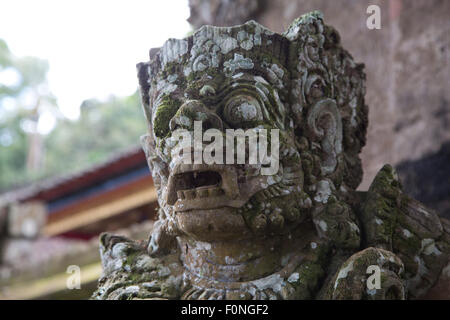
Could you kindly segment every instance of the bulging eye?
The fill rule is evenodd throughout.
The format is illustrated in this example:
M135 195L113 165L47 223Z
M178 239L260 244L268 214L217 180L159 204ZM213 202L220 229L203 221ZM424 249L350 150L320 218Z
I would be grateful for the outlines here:
M259 102L254 98L250 96L241 95L231 98L226 104L223 113L226 121L230 124L234 126L242 126L251 125L258 121L263 120L261 108Z

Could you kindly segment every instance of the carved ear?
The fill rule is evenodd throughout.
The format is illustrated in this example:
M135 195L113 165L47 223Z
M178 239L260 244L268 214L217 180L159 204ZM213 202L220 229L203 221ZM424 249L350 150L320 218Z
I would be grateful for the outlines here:
M152 155L154 151L154 142L153 138L151 134L145 134L140 137L140 143L142 147L147 159L151 158Z
M170 175L164 162L158 154L155 148L155 143L152 134L145 134L140 137L140 142L144 152L146 156L147 162L153 177L153 181L158 188L161 184L161 178L167 183L166 179Z
M149 63L139 63L136 65L139 84L139 88L141 100L142 108L143 106L144 113L149 123L151 122L151 113L149 91L150 87L149 82Z
M307 119L307 123L309 130L313 137L313 141L320 141L322 151L324 155L322 165L322 173L325 175L332 173L336 168L338 155L342 152L342 121L335 100L331 99L324 99L316 103L309 111Z

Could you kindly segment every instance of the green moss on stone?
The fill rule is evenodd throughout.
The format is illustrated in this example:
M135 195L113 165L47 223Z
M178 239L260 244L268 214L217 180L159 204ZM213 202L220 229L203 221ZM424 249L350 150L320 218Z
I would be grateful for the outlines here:
M162 99L161 103L156 111L154 122L154 132L157 137L162 138L166 136L169 132L169 123L172 118L176 113L180 105L180 104L177 100L171 99L169 95L165 95Z

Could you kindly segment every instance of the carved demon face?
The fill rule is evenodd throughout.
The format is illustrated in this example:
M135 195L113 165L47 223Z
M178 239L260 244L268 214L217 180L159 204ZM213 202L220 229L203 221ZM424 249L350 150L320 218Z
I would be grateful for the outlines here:
M340 193L356 187L362 177L358 154L364 142L364 137L357 134L365 131L366 111L364 105L361 69L339 45L338 34L330 27L324 26L320 16L314 13L294 22L284 35L273 33L254 22L231 28L203 27L192 36L183 40L168 40L160 50L152 51L150 62L138 65L143 105L149 124L149 134L143 137L143 143L158 193L158 198L161 209L160 218L167 230L175 235L182 234L201 241L245 239L261 235L287 233L309 218L314 207L326 205L330 198L339 199ZM251 163L250 149L257 152L265 146L272 161ZM257 132L258 140L251 140L248 136L240 145L235 135L231 140L227 133L239 130L243 132ZM180 148L179 135L175 137L176 132L193 139L183 153L173 152ZM213 159L222 161L205 161L196 146L206 150L213 147L211 143L216 147L212 153ZM191 162L186 164L186 151Z

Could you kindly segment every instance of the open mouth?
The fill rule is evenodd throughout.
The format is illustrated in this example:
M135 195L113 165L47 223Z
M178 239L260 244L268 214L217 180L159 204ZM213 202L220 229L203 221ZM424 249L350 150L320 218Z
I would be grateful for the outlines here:
M167 204L174 205L177 211L185 211L193 209L210 209L228 205L235 206L242 205L231 201L239 195L239 188L235 169L229 166L212 164L214 165L199 164L189 165L181 164L174 169L172 174L169 179L167 198Z
M187 172L178 174L174 176L174 191L176 192L177 200L180 200L211 197L219 196L224 194L224 191L221 187L222 179L221 175L217 172L208 170L209 171L196 172L198 171Z

